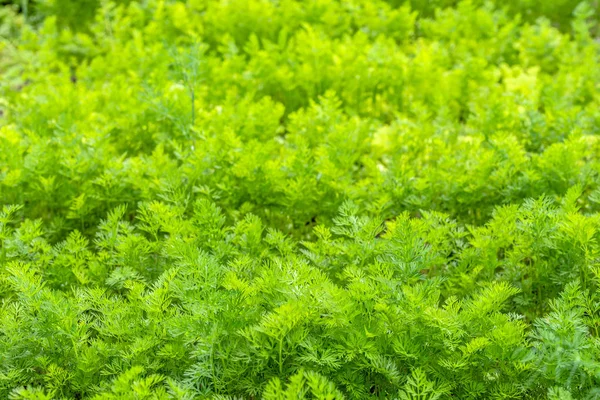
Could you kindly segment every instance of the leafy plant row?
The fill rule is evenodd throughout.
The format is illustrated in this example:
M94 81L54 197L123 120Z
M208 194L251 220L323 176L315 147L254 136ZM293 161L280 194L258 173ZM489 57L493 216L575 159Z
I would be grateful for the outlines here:
M141 205L134 221L125 221L126 209L119 206L102 221L93 240L74 230L65 241L51 246L38 222L10 223L17 207L6 207L2 215L2 251L0 347L3 363L0 385L6 396L16 382L28 388L11 392L14 398L47 398L128 398L189 398L212 394L273 398L311 394L318 398L443 398L451 395L460 398L571 398L592 398L598 395L600 300L595 290L600 274L597 264L599 219L578 214L575 190L558 206L543 198L518 207L501 207L486 225L466 231L442 213L427 213L416 219L404 214L384 224L380 219L361 216L357 205L345 202L331 227L315 227L316 240L297 243L250 214L231 227L220 209L207 199L195 202L193 217L184 218L179 208L158 201Z
M94 19L95 12L105 4L100 0L79 0L75 2L68 0L1 0L0 5L12 5L17 12L24 14L30 23L37 23L46 16L56 16L62 25L77 30L85 30L90 22ZM516 0L502 1L492 0L491 3L498 7L504 8L513 15L517 15L530 21L543 17L547 18L555 23L559 28L568 29L571 15L580 2L572 0L544 1L538 0ZM412 0L407 2L413 10L427 16L433 15L437 10L456 6L461 1L453 0ZM405 2L398 0L385 0L380 3L386 3L390 6L395 7L402 6ZM212 7L209 1L198 1L191 4L198 6ZM116 4L128 5L136 2L133 0L115 0ZM480 5L485 4L485 1L473 0L473 4ZM333 2L325 2L324 5L332 6ZM268 7L268 3L264 2L263 6ZM592 3L595 7L598 3Z

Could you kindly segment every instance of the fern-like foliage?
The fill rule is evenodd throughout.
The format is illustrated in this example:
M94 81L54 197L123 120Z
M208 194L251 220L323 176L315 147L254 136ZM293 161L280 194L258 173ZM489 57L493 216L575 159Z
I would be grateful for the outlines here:
M594 0L407 0L112 0L21 0L0 2L0 360L0 398L19 399L429 399L592 399L600 397L600 298L600 142L598 1Z

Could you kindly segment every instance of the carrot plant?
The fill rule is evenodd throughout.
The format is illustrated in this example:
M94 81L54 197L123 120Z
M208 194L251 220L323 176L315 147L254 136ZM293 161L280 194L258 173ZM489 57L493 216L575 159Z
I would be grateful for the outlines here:
M0 18L0 397L12 399L347 399L592 399L600 397L600 81L597 1L361 0L181 0L109 1L3 1Z

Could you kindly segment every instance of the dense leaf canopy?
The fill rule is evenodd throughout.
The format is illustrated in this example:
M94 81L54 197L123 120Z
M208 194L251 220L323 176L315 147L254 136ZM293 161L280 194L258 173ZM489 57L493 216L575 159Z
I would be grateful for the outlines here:
M600 399L600 55L599 2L594 0L435 0L143 0L22 0L4 2L0 15L0 399L366 399Z

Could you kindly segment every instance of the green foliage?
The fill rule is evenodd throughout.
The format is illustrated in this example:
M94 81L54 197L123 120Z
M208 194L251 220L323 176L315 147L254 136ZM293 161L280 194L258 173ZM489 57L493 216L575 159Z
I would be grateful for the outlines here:
M0 13L0 333L0 399L257 399L592 399L600 396L600 140L598 2L552 1L217 0L74 1L5 1Z

